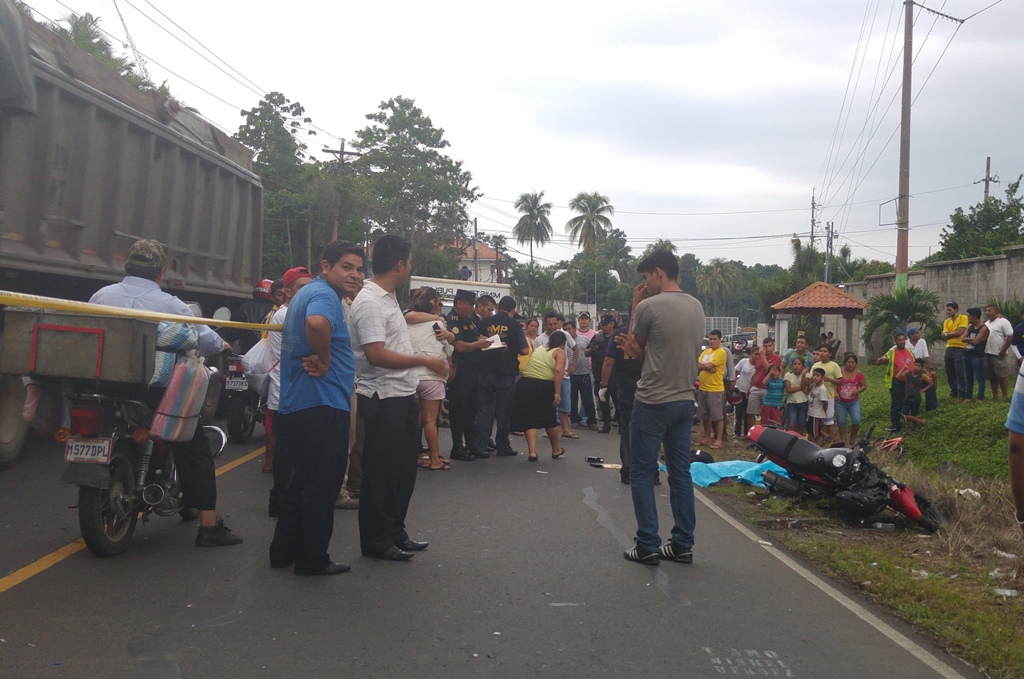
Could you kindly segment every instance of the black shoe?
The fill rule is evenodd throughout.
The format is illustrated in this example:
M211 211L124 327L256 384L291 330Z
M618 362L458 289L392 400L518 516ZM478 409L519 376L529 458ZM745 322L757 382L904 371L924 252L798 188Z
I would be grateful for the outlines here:
M598 432L600 434L606 434L610 433L611 428L610 425L605 425L605 426L599 429Z
M672 542L669 542L659 548L658 553L660 558L691 565L693 561L692 548L683 548L676 545Z
M515 450L510 448L510 449L502 451L497 451L496 454L498 456L517 456L519 453Z
M466 450L460 450L456 451L452 451L449 456L450 459L454 460L470 462L474 461L476 459L474 454Z
M496 445L492 440L488 440L486 447L486 451L488 452L492 452L496 451Z
M196 546L203 547L231 546L243 543L243 538L225 526L222 519L219 518L215 526L200 526L195 542Z
M473 451L473 456L478 459L490 459L490 451L495 449L488 447L488 450L482 451Z
M328 566L319 571L305 571L297 569L297 568L293 571L295 575L304 576L322 576L342 574L350 571L352 566L334 562L330 562Z
M276 560L273 558L271 558L270 563L271 568L280 569L288 567L293 565L295 561L294 557L293 557L282 560Z
M404 562L413 559L414 553L393 546L380 550L371 550L363 549L361 554L365 557L391 561L400 561Z
M660 561L659 551L650 551L638 545L636 545L629 550L624 552L624 557L628 560L633 561L647 565L658 565Z
M396 544L396 547L401 550L408 552L422 551L427 549L429 543L424 541L416 541L408 538L400 544Z

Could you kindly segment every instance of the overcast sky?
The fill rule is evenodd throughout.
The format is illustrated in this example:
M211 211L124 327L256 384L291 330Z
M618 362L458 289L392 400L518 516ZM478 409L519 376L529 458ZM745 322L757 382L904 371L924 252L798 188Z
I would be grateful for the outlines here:
M413 98L451 143L450 155L463 161L485 197L471 208L482 232L510 232L517 218L512 203L522 192L543 190L554 205L555 244L534 251L542 263L568 258L574 251L564 234L568 200L579 191L600 191L619 210L614 220L637 253L655 238L669 238L704 261L720 256L755 263L789 265L792 233L808 238L812 190L823 205L818 220L832 222L856 257L895 261L895 196L897 192L903 4L898 0L737 1L523 2L507 5L447 0L359 3L162 0L117 0L126 24L154 79L230 133L241 123L239 109L255 107L263 91L279 91L304 105L314 124L326 131L306 140L312 150L353 137L381 101L399 95ZM960 25L916 8L911 162L910 260L921 259L936 247L952 210L981 201L986 156L991 156L997 196L1024 170L1024 140L1020 120L1024 105L1024 2L1008 0L930 0L927 6L954 17L973 17ZM28 4L50 19L73 11L101 16L103 28L123 41L124 31L111 0L29 0ZM205 53L204 46L255 85L234 81L169 34ZM158 12L195 37L197 44Z

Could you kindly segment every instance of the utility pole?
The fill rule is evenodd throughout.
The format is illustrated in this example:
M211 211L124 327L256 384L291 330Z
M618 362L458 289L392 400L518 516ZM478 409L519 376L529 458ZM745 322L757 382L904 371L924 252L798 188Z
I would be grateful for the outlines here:
M810 246L812 250L814 249L815 237L815 231L817 223L816 220L816 213L815 190L812 188L811 215L810 240Z
M912 93L913 35L913 17L914 0L904 0L905 9L904 24L905 30L903 56L902 105L901 114L899 168L897 209L897 243L895 291L905 290L907 286L909 235L910 138ZM920 5L923 10L962 25L965 20L956 18Z
M340 163L340 168L339 173L342 177L344 173L345 159L346 155L351 156L361 156L365 154L357 152L345 151L345 140L343 137L340 141L340 149L336 150L325 147L321 150L325 153L329 153L337 156ZM331 240L337 240L340 217L340 200L339 203L339 212L334 221Z
M986 168L984 181L984 200L987 201L990 194L990 183L1001 183L998 176L993 177L991 174L991 157L986 157Z
M826 241L825 246L825 257L824 280L825 284L830 282L829 276L830 262L834 252L833 242L836 236L834 229L834 222L827 222L825 228L825 237Z
M905 30L903 54L902 107L901 118L897 213L897 233L896 274L895 287L897 291L906 289L907 284L909 237L909 195L910 131L912 95L911 89L913 56L913 0L905 0Z
M477 218L474 216L473 223L474 234L473 237L473 261L474 265L473 270L473 281L479 281L478 270L478 231Z

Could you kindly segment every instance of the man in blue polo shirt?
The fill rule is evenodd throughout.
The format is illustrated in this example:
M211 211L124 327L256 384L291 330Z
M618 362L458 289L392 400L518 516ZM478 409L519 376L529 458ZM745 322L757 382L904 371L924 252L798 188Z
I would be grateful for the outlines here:
M345 289L362 278L363 250L345 241L331 241L322 251L319 276L300 290L291 301L282 333L281 362L281 393L275 426L278 430L279 454L290 456L294 470L286 489L270 550L271 567L282 568L293 564L296 575L332 575L347 572L351 566L331 561L327 549L333 532L334 508L347 467L350 399L353 387L355 362L341 301Z

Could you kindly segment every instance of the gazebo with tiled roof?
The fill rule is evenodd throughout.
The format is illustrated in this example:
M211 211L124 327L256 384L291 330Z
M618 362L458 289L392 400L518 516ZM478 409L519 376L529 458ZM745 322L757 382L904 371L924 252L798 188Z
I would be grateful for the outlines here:
M856 347L853 340L853 319L863 315L866 304L842 290L825 282L818 281L770 307L780 314L796 316L809 315L842 315L846 320L846 333L845 341L848 348Z

